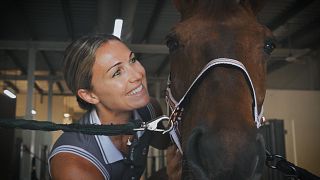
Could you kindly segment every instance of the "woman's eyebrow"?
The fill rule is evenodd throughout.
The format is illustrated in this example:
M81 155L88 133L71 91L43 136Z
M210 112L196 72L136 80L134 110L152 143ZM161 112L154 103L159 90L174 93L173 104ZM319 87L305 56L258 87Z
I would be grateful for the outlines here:
M119 62L115 64L108 69L107 72L111 70L112 68L121 64L121 62Z
M122 63L120 62L119 62L115 64L110 67L106 72L110 71L110 70L116 66L120 65ZM133 56L134 57L135 56L134 52L131 51L129 55L129 61L132 57Z

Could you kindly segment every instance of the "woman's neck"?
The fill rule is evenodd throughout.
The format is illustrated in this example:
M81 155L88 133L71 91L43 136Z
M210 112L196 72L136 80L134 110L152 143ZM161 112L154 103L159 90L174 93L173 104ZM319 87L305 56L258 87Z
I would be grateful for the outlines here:
M108 109L105 107L96 106L96 111L102 125L103 124L126 124L129 120L132 115L132 112L130 111L112 111Z

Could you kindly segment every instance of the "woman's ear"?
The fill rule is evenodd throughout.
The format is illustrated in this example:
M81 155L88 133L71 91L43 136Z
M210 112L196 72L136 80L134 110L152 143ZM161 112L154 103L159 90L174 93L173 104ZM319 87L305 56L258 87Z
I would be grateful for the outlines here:
M92 92L86 89L80 89L77 91L77 95L82 99L87 102L92 104L96 104L99 103L99 98Z

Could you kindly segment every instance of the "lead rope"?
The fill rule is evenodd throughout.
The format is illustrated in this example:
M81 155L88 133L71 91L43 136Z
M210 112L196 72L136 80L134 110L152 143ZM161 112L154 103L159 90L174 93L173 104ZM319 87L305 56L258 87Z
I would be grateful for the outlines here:
M52 131L56 131L61 130L65 132L77 132L92 135L106 135L108 136L124 134L134 134L135 130L133 129L139 128L140 124L137 122L128 122L127 124L119 125L109 125L79 124L75 123L69 124L57 124L52 122L46 121L41 121L21 119L7 119L1 118L0 121L0 127L7 128L27 129L30 130Z
M166 130L157 128L159 122L169 120L168 116L161 116L153 119L147 122L135 121L130 121L126 124L105 125L89 124L80 124L76 123L68 124L57 124L52 122L46 121L41 121L21 119L10 119L0 118L0 127L7 128L27 129L30 130L55 131L61 130L65 132L77 132L85 134L94 135L105 135L109 136L118 135L122 135L124 134L131 135L138 131L143 131L147 130L152 131L163 132Z

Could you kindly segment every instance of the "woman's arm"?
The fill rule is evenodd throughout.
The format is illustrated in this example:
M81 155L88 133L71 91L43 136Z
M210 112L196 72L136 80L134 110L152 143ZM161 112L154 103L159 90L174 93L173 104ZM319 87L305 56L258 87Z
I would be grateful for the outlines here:
M87 160L79 156L75 155L71 153L59 153L52 158L50 162L50 169L51 175L53 180L104 180L104 178L100 171L90 162Z

